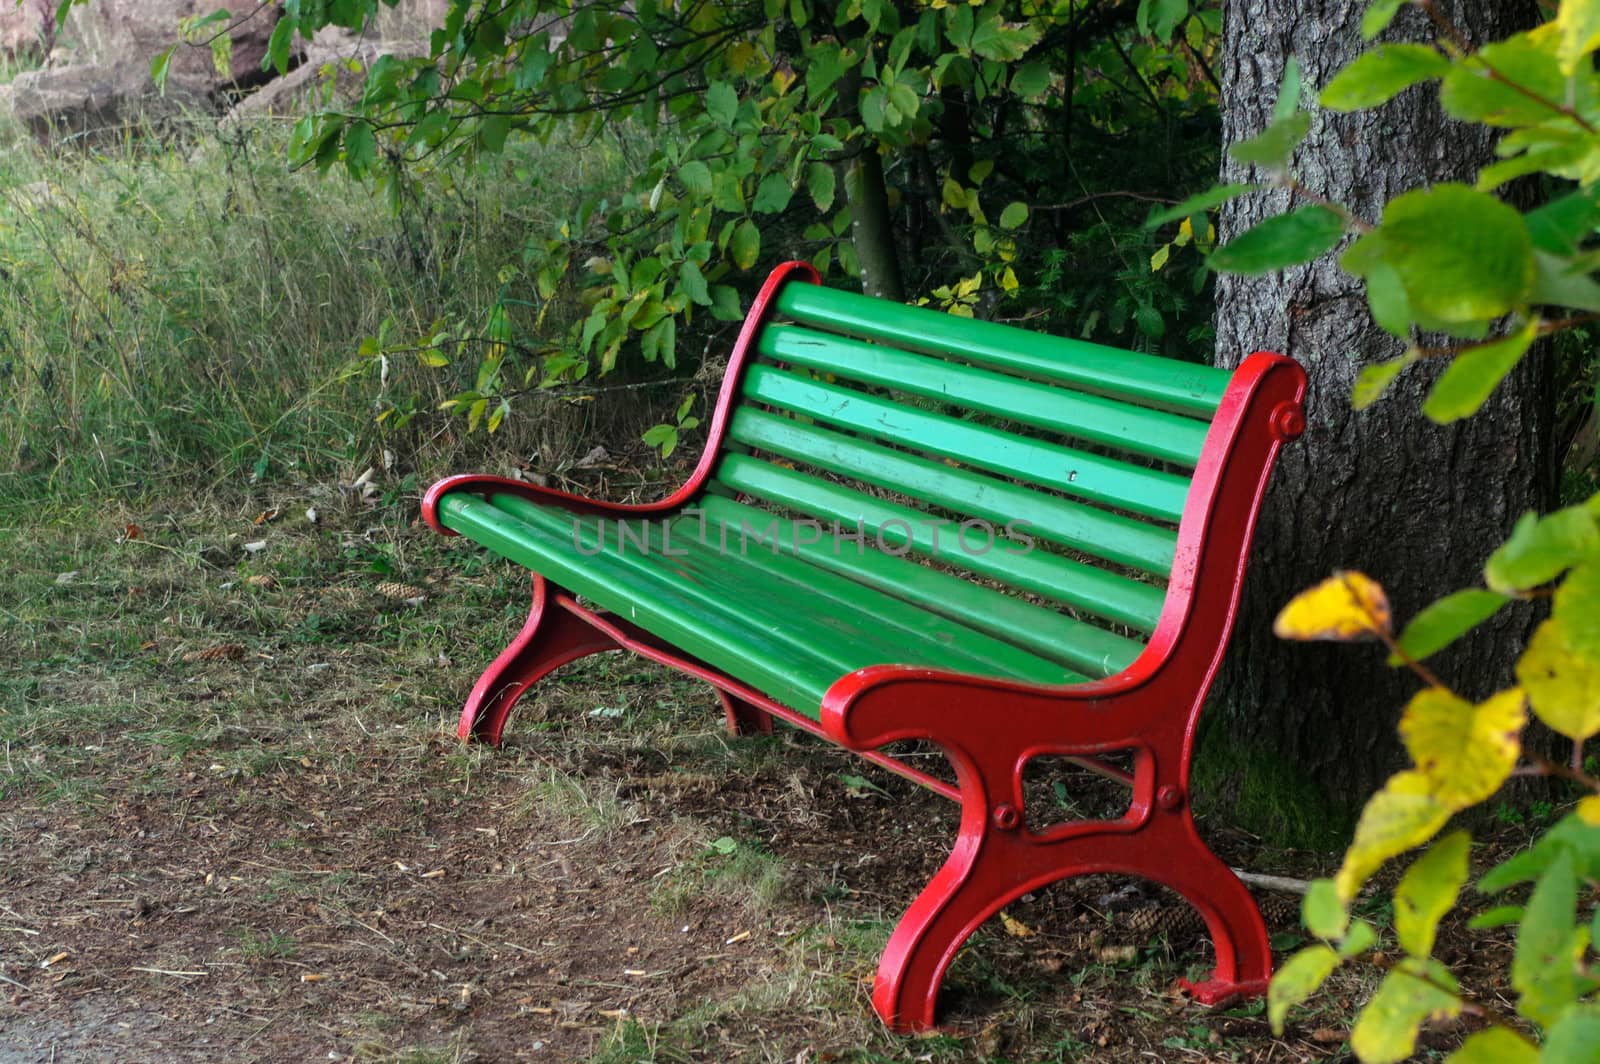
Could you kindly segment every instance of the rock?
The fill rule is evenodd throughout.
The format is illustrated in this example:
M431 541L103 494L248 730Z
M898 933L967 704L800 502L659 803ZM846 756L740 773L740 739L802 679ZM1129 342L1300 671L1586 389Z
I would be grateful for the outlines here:
M67 25L79 46L79 61L88 65L109 66L124 63L143 63L146 68L157 55L177 43L168 74L205 82L210 89L237 84L246 86L263 83L271 75L261 70L271 34L282 9L278 5L245 0L96 0L73 8ZM234 13L230 70L227 76L217 71L209 46L180 43L180 20L205 15L222 7ZM204 32L208 34L222 31L220 25Z
M157 92L146 61L135 60L104 66L87 64L19 73L12 83L12 110L16 119L44 145L73 141L88 143L138 125L157 127L179 116L199 110L214 114L215 107L207 80L176 73L169 77L165 94Z
M42 58L50 53L54 41L55 27L53 6L49 0L24 0L20 7L12 0L0 0L0 54L12 59L27 55Z

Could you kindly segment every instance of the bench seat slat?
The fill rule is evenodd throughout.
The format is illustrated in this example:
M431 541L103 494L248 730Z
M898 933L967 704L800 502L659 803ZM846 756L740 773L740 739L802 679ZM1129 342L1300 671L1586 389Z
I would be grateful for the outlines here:
M1026 522L1030 533L1101 559L1163 577L1170 572L1177 536L1169 530L933 460L899 452L867 441L748 407L736 413L730 425L730 436L741 443L973 517L982 517L1001 525L1013 520Z
M616 547L614 522L608 540L624 561L671 581L681 577L693 582L693 593L731 614L745 608L752 594L763 597L759 611L786 618L791 608L799 610L807 637L821 636L875 644L877 654L903 654L908 637L912 645L931 647L948 667L985 675L1007 675L1054 683L1082 676L1065 677L1059 664L928 613L782 552L783 543L741 543L737 525L729 536L688 516L671 521L671 541L657 522L628 522L646 541L649 553ZM553 516L567 531L570 548L573 531L571 515L511 495L495 498L494 505L529 523L549 527ZM598 534L592 542L582 540L591 551L599 546ZM595 522L579 522L585 536ZM901 636L885 629L901 629Z
M779 291L775 305L784 314L801 323L821 326L858 338L885 342L912 350L957 357L1105 394L1171 409L1208 419L1213 415L1231 378L1226 370L1114 349L1087 342L1023 331L1000 324L966 319L924 308L899 305L858 294L806 284L788 284Z
M648 629L665 622L681 630L670 633L683 649L769 694L806 692L806 701L788 703L813 716L827 687L841 676L865 665L893 661L1050 683L1081 681L1083 674L797 559L756 547L745 557L718 553L715 532L699 543L697 521L685 518L673 526L672 555L665 554L660 524L634 522L650 544L648 552L615 547L616 525L606 525L607 551L592 557L575 549L573 515L510 495L496 495L483 510L462 514L446 499L446 520L473 524L459 530L620 615L636 620L649 613ZM579 540L587 552L597 549L599 533L595 518L578 518Z
M859 554L853 544L838 546L830 536L819 542L799 545L797 554L809 563L838 572L857 581L1078 670L1092 678L1103 678L1126 668L1142 652L1144 644L911 560L883 552L870 543ZM707 496L701 504L709 518L737 529L742 521L758 526L772 516L765 511L721 496ZM796 543L792 522L784 521L783 541L788 544Z
M729 491L751 495L773 504L853 528L858 524L895 546L908 542L918 553L998 581L1011 588L1031 592L1141 631L1154 631L1166 596L1162 589L1037 549L1027 553L1012 553L999 546L983 555L960 551L953 544L955 529L945 526L936 554L927 513L745 456L729 455L718 466L717 479Z
M809 379L770 366L758 365L748 368L744 381L745 398L815 418L831 425L852 429L878 438L1146 516L1176 523L1181 516L1189 485L1187 478L1122 462L911 407L849 389Z
M761 331L756 348L763 356L851 380L927 397L1126 451L1193 468L1200 454L1209 425L1199 420L1093 395L1068 391L969 366L790 325L772 325Z
M750 625L740 626L737 642L730 642L722 631L728 620L674 587L652 587L648 598L649 630L687 653L720 668L737 668L750 686L810 717L818 714L821 692L809 678L836 668L821 657L825 647L798 648L766 629ZM581 594L606 609L632 621L641 621L639 605L640 580L636 571L609 553L588 559L572 550L570 525L557 532L528 525L477 496L457 493L440 499L438 511L442 524L492 551Z

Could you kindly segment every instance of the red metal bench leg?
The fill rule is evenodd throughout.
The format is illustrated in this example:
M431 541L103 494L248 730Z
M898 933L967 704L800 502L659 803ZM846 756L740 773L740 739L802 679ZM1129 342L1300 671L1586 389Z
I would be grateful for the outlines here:
M532 607L520 632L480 676L464 705L457 733L464 740L476 739L499 746L508 716L518 700L536 682L560 666L593 653L617 649L617 641L552 603L551 588L540 575L533 575Z
M723 707L730 735L767 735L773 732L774 724L771 714L717 687L717 692Z
M1136 875L1169 887L1194 906L1206 922L1216 949L1216 968L1210 979L1198 984L1181 981L1205 1005L1265 992L1270 974L1270 951L1266 929L1246 888L1196 835L1182 812L1158 812L1138 831L1119 824L1075 824L1056 835L1035 836L1014 824L1003 802L987 819L964 813L961 833L950 859L911 906L893 933L880 963L872 1004L891 1029L914 1032L934 1026L938 992L945 972L962 944L984 921L1020 896L1074 875L1109 873Z

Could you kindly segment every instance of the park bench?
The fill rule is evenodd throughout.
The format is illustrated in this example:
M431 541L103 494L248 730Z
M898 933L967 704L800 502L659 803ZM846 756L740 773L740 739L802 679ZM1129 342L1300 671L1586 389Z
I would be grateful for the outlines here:
M476 682L461 716L460 735L498 743L514 703L551 670L590 653L625 648L710 682L734 731L769 731L775 718L832 741L961 804L959 832L949 858L901 918L881 959L872 1004L899 1031L930 1027L942 976L966 937L1009 902L1070 875L1114 873L1143 877L1176 891L1202 915L1215 946L1215 972L1187 988L1207 1005L1265 991L1271 964L1267 933L1251 894L1198 836L1189 807L1190 756L1199 711L1231 630L1258 506L1278 447L1303 431L1304 372L1291 359L1257 352L1229 372L825 289L805 263L775 269L756 299L733 348L699 463L685 485L657 503L617 505L490 475L451 476L428 490L423 516L438 533L462 535L533 571L533 605L524 628ZM1127 811L1115 819L1046 824L1023 804L1023 769L1035 757L1066 757L1129 787ZM910 739L937 745L954 768L953 783L883 749Z

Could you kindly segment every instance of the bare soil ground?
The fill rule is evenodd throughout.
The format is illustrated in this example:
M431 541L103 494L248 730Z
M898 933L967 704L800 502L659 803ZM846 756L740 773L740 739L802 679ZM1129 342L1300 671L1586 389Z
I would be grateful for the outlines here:
M1210 943L1173 900L1102 878L1073 881L1014 907L959 955L947 984L946 1027L931 1038L895 1038L878 1025L866 1001L877 956L894 921L943 858L955 826L949 804L805 736L728 740L707 690L641 661L610 655L569 667L518 712L505 750L463 748L452 734L459 700L526 611L523 575L417 527L405 498L378 507L299 497L199 510L136 513L107 509L0 532L9 557L0 581L0 1064L64 1061L957 1061L1345 1059L1349 1009L1371 984L1348 976L1280 1040L1271 1037L1260 1002L1208 1011L1177 994L1175 980L1210 967ZM1303 877L1326 871L1330 857L1274 851L1217 823L1201 828L1233 864ZM1263 898L1285 949L1299 943L1294 900ZM1443 952L1492 971L1450 924ZM1459 1043L1458 1028L1427 1033L1425 1052Z

